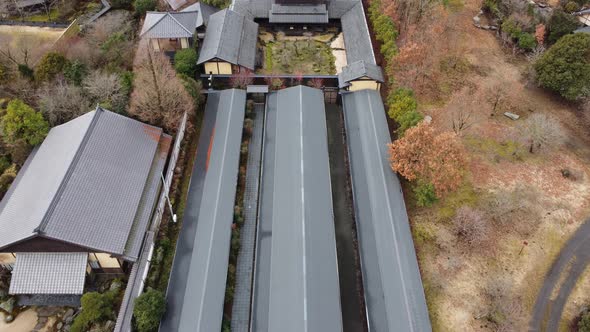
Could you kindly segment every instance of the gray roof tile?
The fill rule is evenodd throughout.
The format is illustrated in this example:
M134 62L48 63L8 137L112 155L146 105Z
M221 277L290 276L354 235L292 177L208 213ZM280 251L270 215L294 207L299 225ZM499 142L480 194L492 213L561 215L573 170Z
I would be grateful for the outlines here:
M199 14L197 18L197 22L196 27L199 27L203 25L207 26L210 15L211 15L220 10L219 8L205 4L206 3L197 2L181 10L181 12L197 11Z
M209 23L201 51L200 51L198 63L200 64L213 59L219 59L227 62L245 67L254 70L256 53L256 46L258 30L258 24L252 21L241 14L231 10L225 9L210 16Z
M46 139L36 152L29 157L28 165L14 186L12 193L4 198L4 207L0 213L0 247L5 247L21 240L41 234L45 237L123 256L136 257L139 246L131 231L134 227L143 234L151 214L143 211L142 200L151 201L157 181L147 181L161 172L169 144L158 147L163 136L162 130L114 113L97 108L96 110L52 129Z
M343 32L344 42L346 51L347 63L351 63L362 60L368 63L376 64L366 19L363 7L361 2L359 2L354 6L341 17L341 24Z
M9 291L10 294L83 294L88 254L88 253L73 252L75 253L16 253L16 261L14 271L13 270Z
M269 23L328 23L328 13L325 4L304 6L293 6L273 4L269 15Z
M380 67L374 64L363 61L358 61L349 64L343 68L342 72L338 76L339 84L340 88L348 86L351 81L364 77L367 77L376 81L380 82L384 82L384 79L382 71Z
M185 12L172 13L168 12L147 12L140 36L150 38L192 38L197 27L199 15L198 11L189 11Z

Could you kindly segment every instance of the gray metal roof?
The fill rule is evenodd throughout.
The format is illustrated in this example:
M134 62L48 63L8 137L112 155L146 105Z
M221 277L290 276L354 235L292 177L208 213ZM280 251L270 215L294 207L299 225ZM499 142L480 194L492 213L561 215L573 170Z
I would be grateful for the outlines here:
M16 261L11 280L9 291L10 294L83 294L88 254L89 253L72 252L74 253L16 253Z
M304 5L294 6L273 4L269 15L269 23L328 23L328 12L325 4L315 5Z
M229 252L239 163L241 141L246 99L246 91L233 89L209 93L206 107L215 109L217 115L210 157L204 184L194 243L194 253L191 259L185 294L178 326L178 332L205 332L221 330Z
M389 167L387 144L391 142L383 105L379 92L372 90L362 90L356 92L343 94L343 102L351 171L354 204L368 323L370 331L431 331L431 327L419 270L400 183L396 175Z
M211 15L220 10L219 8L203 3L197 2L181 10L181 12L186 12L197 11L199 14L197 18L196 28L197 28L203 25L207 26L210 15Z
M363 61L358 61L356 62L350 63L342 69L342 73L338 74L339 87L342 88L348 86L350 81L356 80L360 78L366 77L379 82L384 82L384 79L382 71L380 67L374 64Z
M173 10L176 10L186 4L187 1L185 0L166 0L166 1L170 6Z
M263 171L262 178L262 193L259 218L263 228L259 232L259 244L257 248L257 261L252 322L254 331L342 331L342 315L340 305L339 285L328 154L326 124L323 93L319 90L302 86L298 86L271 93L268 97Z
M271 10L275 4L273 0L233 0L231 9L241 13L252 18L268 18L271 14ZM339 19L355 5L361 1L359 0L330 0L326 2L329 19ZM291 6L287 5L281 5L284 7L299 7L299 5L295 5ZM293 20L287 23L294 23L297 21ZM305 22L296 22L299 23L307 23ZM292 9L296 11L297 9Z
M365 63L376 64L366 18L361 1L356 4L341 17L341 24L346 52L347 62L348 64L359 61L365 61Z
M253 70L255 66L257 36L258 34L258 24L243 15L229 9L225 9L210 16L208 27L199 56L198 65L214 59L219 59L227 62L245 67Z
M578 29L573 32L575 33L589 33L590 35L590 26L585 26L587 27L583 27Z
M192 38L198 25L200 15L198 11L184 11L182 12L147 12L140 35L141 37L154 38Z
M141 238L149 219L159 182L154 180L154 176L162 171L169 145L164 143L162 130L105 110L98 108L93 111L62 125L53 128L37 151L29 157L28 166L21 171L11 193L4 197L3 208L0 214L0 248L5 247L31 237L40 236L126 257L136 257L141 243L134 234L139 231Z

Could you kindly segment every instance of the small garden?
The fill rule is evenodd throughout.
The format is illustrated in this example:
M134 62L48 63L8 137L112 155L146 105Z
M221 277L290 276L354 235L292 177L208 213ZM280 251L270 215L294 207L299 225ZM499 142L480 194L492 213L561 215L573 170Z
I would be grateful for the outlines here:
M260 38L263 45L264 61L262 72L267 73L300 74L313 74L332 75L336 74L335 60L336 60L329 43L322 40L321 36L287 37L280 33L274 34L266 33L268 38Z

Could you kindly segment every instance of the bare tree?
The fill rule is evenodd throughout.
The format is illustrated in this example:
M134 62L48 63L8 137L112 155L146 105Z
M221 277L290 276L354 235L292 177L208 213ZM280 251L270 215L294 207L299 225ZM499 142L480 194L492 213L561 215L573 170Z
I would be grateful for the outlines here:
M129 113L137 117L142 121L158 126L164 127L167 131L175 131L181 118L185 112L194 113L194 104L192 99L178 78L168 59L165 55L152 51L144 42L138 49L136 60L135 71L134 88L131 98Z
M451 122L453 131L458 135L461 135L465 131L474 125L475 122L473 118L473 111L471 108L467 109L463 108L460 108L453 111L451 115Z
M48 120L51 126L53 126L61 124L90 111L92 107L82 88L59 81L56 84L43 86L38 93L40 109Z
M83 80L83 86L85 90L91 98L94 103L99 103L103 104L106 103L110 105L117 105L122 102L125 97L121 90L121 83L118 75L116 74L99 71L93 71Z
M532 153L541 151L557 145L563 142L565 138L563 129L558 120L541 113L536 113L527 118L520 127L522 135L521 139L529 146L529 152Z
M487 240L489 229L483 213L480 211L467 206L463 206L457 210L457 212L453 220L457 235L469 245L473 247L479 246Z

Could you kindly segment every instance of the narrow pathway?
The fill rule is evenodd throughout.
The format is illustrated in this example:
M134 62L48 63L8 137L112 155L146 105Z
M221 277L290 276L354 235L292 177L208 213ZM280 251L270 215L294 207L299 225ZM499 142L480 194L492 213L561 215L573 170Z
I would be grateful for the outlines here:
M264 104L255 104L254 111L254 121L252 137L249 144L246 178L244 197L244 223L240 232L240 250L237 261L236 272L236 283L232 309L231 332L247 332L249 328L249 322L251 307L252 284L256 235L257 214L260 170L262 137L263 130L264 110Z
M573 235L564 246L559 255L551 267L539 292L536 301L529 326L529 331L557 331L566 302L581 275L590 263L590 219L588 219ZM552 299L552 295L557 287L557 297ZM564 273L565 275L561 284L557 285Z
M338 265L341 304L344 332L350 332L365 331L363 316L364 311L361 297L360 282L357 278L359 269L356 262L357 254L355 246L356 241L353 231L352 203L350 200L349 181L345 158L345 150L343 131L342 109L335 104L326 104L326 112L332 193Z
M207 164L207 156L208 150L211 140L216 119L215 109L211 108L205 108L205 112L197 149L197 154L193 168L183 223L178 237L172 271L170 277L166 296L167 306L166 312L161 322L160 329L161 332L177 331L186 287L189 268L194 246L194 240L196 232L197 221L201 199Z

